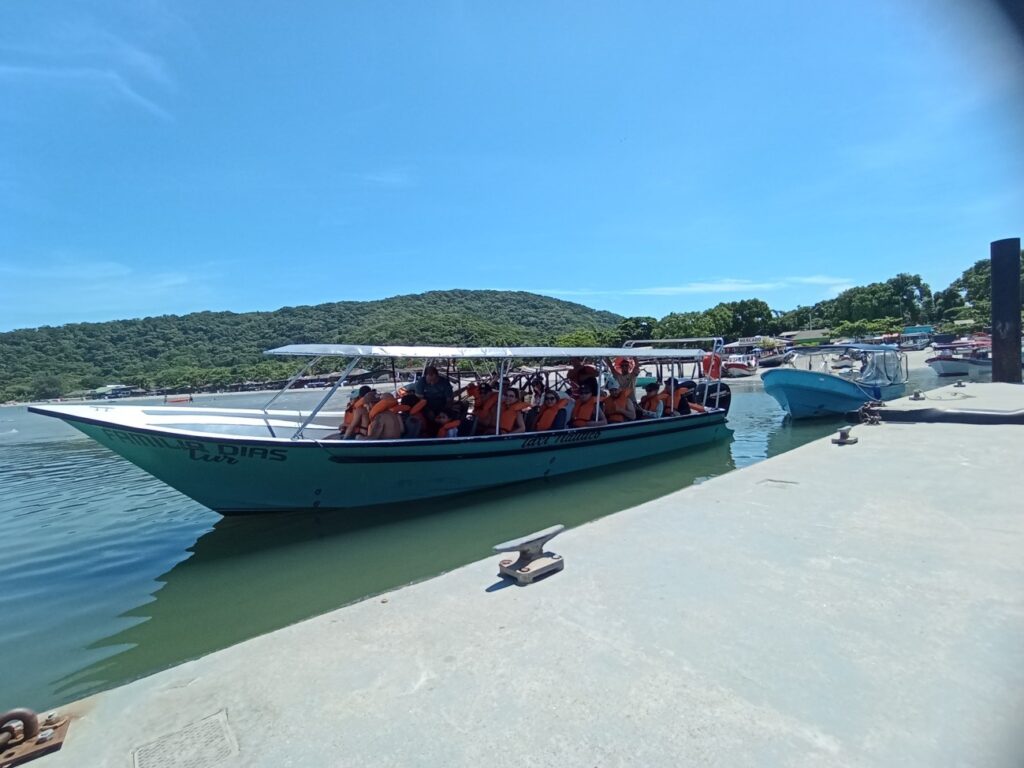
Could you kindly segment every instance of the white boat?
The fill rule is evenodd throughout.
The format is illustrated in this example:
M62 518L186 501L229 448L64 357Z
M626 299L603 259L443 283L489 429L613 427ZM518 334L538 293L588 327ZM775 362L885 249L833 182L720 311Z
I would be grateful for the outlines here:
M423 439L345 440L336 439L344 413L324 408L361 358L444 362L458 379L458 363L472 360L496 363L501 376L511 375L517 362L533 359L562 361L573 356L598 361L625 354L674 374L687 362L699 364L706 352L692 349L559 348L555 347L495 348L332 345L293 345L271 350L267 354L311 358L305 367L262 409L93 404L29 406L32 412L61 419L179 491L221 514L352 508L449 495L503 484L523 482L678 450L727 437L726 412L712 396L702 398L705 410L686 415L540 432ZM324 357L348 358L348 367L315 407L307 411L269 408L309 368Z
M971 370L971 365L964 357L953 354L951 350L944 350L939 354L924 361L937 375L942 377L951 376L968 376Z
M723 374L728 377L746 377L755 375L759 368L770 368L780 366L786 359L786 352L782 342L767 336L744 337L723 346L721 351Z

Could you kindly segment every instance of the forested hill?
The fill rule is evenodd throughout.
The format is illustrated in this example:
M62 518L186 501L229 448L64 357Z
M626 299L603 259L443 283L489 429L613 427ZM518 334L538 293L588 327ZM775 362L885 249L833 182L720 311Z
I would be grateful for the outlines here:
M522 345L551 343L559 336L581 328L609 329L622 318L581 305L525 292L454 290L436 291L366 302L341 302L249 313L209 312L97 323L82 323L0 333L0 400L51 397L114 382L149 387L168 387L278 378L295 364L264 359L261 351L290 343L339 343L489 345Z

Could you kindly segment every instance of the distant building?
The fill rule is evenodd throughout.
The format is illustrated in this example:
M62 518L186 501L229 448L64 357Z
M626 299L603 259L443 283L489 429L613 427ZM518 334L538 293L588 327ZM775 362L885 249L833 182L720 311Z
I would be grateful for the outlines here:
M828 343L831 337L831 329L811 329L813 330L792 331L781 333L777 337L793 345L804 345Z

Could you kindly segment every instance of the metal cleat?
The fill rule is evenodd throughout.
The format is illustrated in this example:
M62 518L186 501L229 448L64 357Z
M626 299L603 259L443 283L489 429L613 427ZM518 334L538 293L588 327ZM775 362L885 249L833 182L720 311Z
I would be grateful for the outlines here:
M60 716L54 712L49 713L44 722L47 727L40 732L39 718L32 710L16 709L0 714L0 767L7 768L20 765L60 749L65 739L70 722L69 718Z
M923 394L921 390L915 389L909 400L920 401L926 399Z
M858 438L850 436L851 429L848 427L840 429L837 437L832 438L832 443L838 445L850 445L858 443Z
M958 380L952 385L956 388L964 388L965 386L963 380Z
M523 537L498 544L492 548L497 552L518 552L520 556L516 560L504 559L499 562L499 575L513 579L521 586L527 585L542 577L563 570L564 562L561 556L551 552L543 551L548 541L564 530L564 525L559 524Z

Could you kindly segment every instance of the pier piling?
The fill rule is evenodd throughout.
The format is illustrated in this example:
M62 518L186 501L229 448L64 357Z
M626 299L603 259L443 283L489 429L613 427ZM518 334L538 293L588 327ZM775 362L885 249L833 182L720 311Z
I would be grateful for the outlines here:
M1019 238L1009 238L992 242L990 251L992 303L991 314L992 336L992 381L997 382L1022 383L1021 338L1021 242Z

